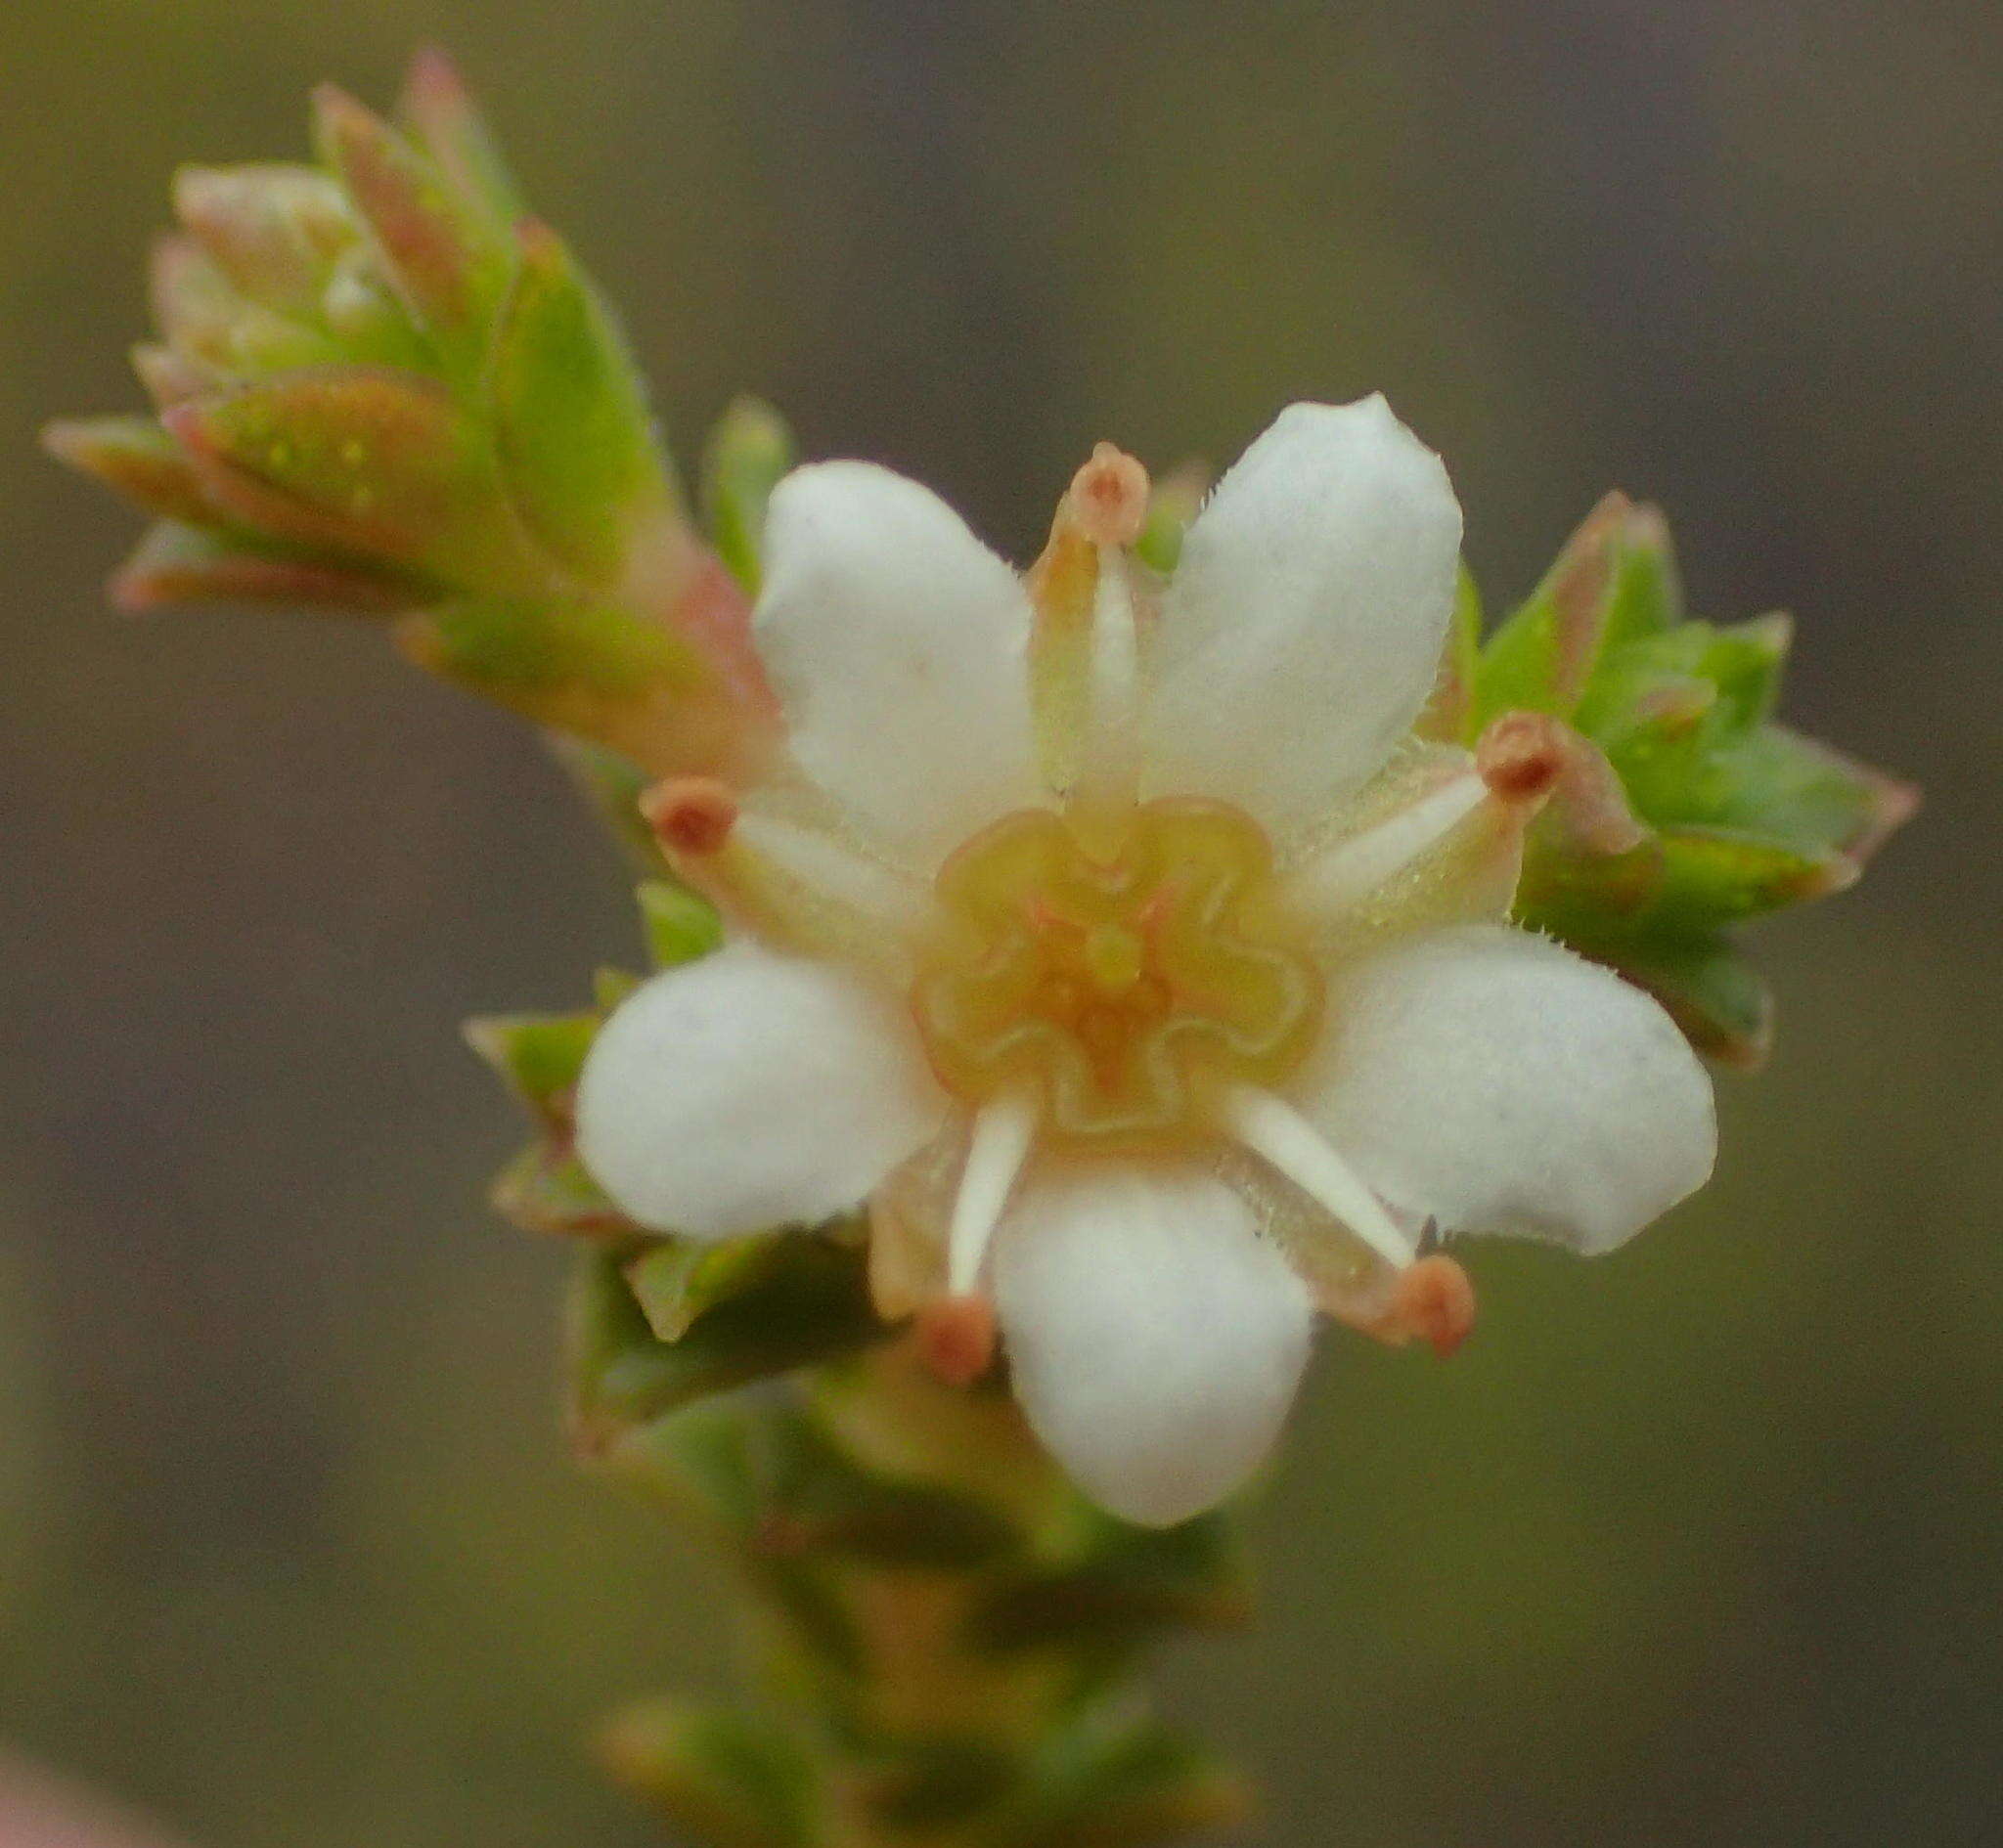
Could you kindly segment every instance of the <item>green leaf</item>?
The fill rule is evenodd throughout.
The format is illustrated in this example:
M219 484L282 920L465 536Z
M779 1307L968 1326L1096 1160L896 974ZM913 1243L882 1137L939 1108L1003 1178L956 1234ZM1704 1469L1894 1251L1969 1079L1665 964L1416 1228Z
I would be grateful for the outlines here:
M1024 1797L1012 1806L993 1839L1015 1848L1138 1848L1170 1838L1242 1826L1251 1805L1243 1781L1196 1742L1151 1719L1133 1720L1106 1713L1051 1735L1038 1750Z
M1021 1537L1013 1525L994 1508L938 1486L896 1477L864 1468L839 1447L814 1415L798 1407L770 1415L763 1426L761 1525L767 1532L781 1531L801 1552L855 1560L889 1567L969 1571L1021 1548Z
M594 971L593 990L596 1003L601 1012L608 1015L626 1000L643 985L645 978L623 969L606 966Z
M259 162L229 168L186 166L175 175L173 198L176 215L239 290L249 299L290 316L309 320L316 317L334 262L357 242L360 229L336 181L310 166Z
M1857 869L1853 861L1838 854L1804 854L1772 839L1726 830L1691 827L1662 829L1663 876L1660 891L1647 915L1650 926L1685 934L1706 931L1845 889L1855 880Z
M622 1428L641 1425L700 1398L757 1380L856 1352L887 1335L870 1304L863 1252L814 1232L782 1235L771 1268L739 1292L719 1298L695 1317L680 1340L665 1342L655 1334L624 1275L618 1254L595 1252L583 1255L571 1298L573 1391L580 1429L601 1444Z
M1764 1061L1771 1047L1774 1007L1770 990L1753 964L1720 937L1682 943L1665 940L1581 947L1656 996L1694 1046L1704 1054L1740 1069L1757 1070Z
M166 520L153 526L111 582L112 598L120 608L137 611L176 602L211 600L270 603L304 609L386 616L408 609L423 593L407 581L335 560L319 559L246 538L232 538Z
M1476 695L1479 677L1483 619L1481 596L1475 579L1463 561L1458 569L1454 606L1433 692L1413 727L1418 736L1440 743L1473 743Z
M551 733L547 742L620 847L635 872L667 883L668 868L658 839L641 812L640 803L652 781L629 757L575 735ZM641 900L645 919L645 899Z
M400 648L418 665L538 723L593 740L637 765L660 770L681 768L674 753L711 735L718 682L707 665L680 636L616 604L496 598L453 602L404 622L395 634Z
M1570 719L1597 664L1608 622L1608 604L1631 506L1622 495L1610 493L1586 518L1529 599L1500 624L1484 648L1477 676L1476 732L1502 713L1514 710L1536 711Z
M436 165L373 112L332 85L315 92L316 138L322 157L339 179L363 220L382 267L415 323L432 336L442 358L462 376L471 376L483 357L486 333L506 292L515 253L487 221L458 197Z
M1073 1647L1126 1648L1172 1627L1232 1628L1244 1622L1250 1610L1244 1555L1228 1516L1211 1515L1164 1531L1135 1527L1092 1513L1088 1557L1070 1563L1029 1570L1001 1579L982 1595L970 1619L970 1637L983 1648L1005 1650Z
M1601 744L1621 773L1636 811L1655 821L1718 819L1718 805L1732 782L1729 754L1767 719L1776 700L1792 629L1789 618L1776 614L1730 628L1691 622L1612 652L1581 702L1575 723Z
M605 1195L566 1144L544 1139L529 1146L497 1176L490 1192L490 1204L510 1222L533 1234L589 1240L628 1249L643 1233Z
M492 360L492 396L499 451L514 500L525 521L555 555L587 583L610 588L625 572L636 534L648 523L673 518L674 498L655 446L644 386L614 323L557 237L545 226L530 222L518 230L520 260L501 320Z
M399 109L400 116L429 154L461 202L469 209L480 211L497 231L513 226L527 209L498 146L450 59L436 47L424 47L414 57Z
M1602 655L1634 640L1674 627L1686 620L1683 593L1669 527L1660 509L1645 504L1631 508L1625 521L1606 603Z
M763 534L768 502L775 486L794 465L798 455L792 433L777 410L760 400L744 396L731 403L711 432L701 462L701 498L705 521L718 555L746 593L755 597L762 583Z
M1133 549L1143 563L1163 577L1171 576L1179 563L1186 530L1199 511L1210 485L1208 469L1194 462L1183 463L1152 486L1144 525Z
M682 965L713 952L725 941L722 920L714 905L698 894L674 881L658 880L645 883L637 890L649 951L656 968L665 969Z
M626 1280L653 1335L662 1342L678 1342L706 1311L767 1281L791 1255L788 1233L766 1233L715 1242L668 1238L655 1243L626 1266Z
M163 422L188 451L209 496L245 524L292 543L332 547L454 583L493 590L541 588L548 576L522 545L481 431L437 382L377 367L328 367L308 370L173 406L162 414Z
M467 1023L463 1033L470 1047L499 1074L512 1092L543 1122L554 1130L568 1131L571 1096L602 1020L596 1011L565 1014L480 1017Z
M1768 724L1741 742L1717 770L1708 816L1720 825L1764 833L1786 842L1804 854L1838 853L1861 864L1917 810L1918 793L1912 786L1787 727Z
M338 362L343 356L325 330L246 297L194 237L168 236L155 245L151 280L154 314L170 347L187 362L231 379Z
M767 1718L731 1708L662 1699L628 1708L603 1730L599 1752L610 1773L625 1787L653 1805L681 1829L726 1848L802 1848L824 1839L818 1826L822 1802L819 1767L806 1745Z
M60 461L106 483L156 517L195 526L216 525L221 517L206 496L196 471L182 448L156 418L137 416L111 416L89 418L57 420L46 425L41 434L44 447Z

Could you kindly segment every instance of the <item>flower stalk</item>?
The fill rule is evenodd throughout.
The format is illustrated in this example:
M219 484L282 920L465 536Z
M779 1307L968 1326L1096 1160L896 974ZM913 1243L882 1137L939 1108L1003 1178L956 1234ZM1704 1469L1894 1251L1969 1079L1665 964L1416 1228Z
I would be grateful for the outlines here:
M533 218L451 66L423 55L392 124L333 89L316 98L316 163L184 170L152 277L159 337L134 355L154 412L54 424L49 448L133 500L155 522L111 591L131 610L213 597L380 621L409 661L541 726L634 863L651 976L603 971L587 1009L476 1021L467 1035L527 1111L533 1140L495 1184L503 1213L576 1250L567 1312L568 1427L580 1457L694 1523L733 1568L746 1649L745 1704L642 1703L605 1728L604 1764L683 1829L737 1848L1119 1848L1228 1824L1245 1809L1241 1781L1149 1710L1136 1671L1164 1632L1242 1622L1250 1604L1230 1491L1265 1453L1307 1356L1311 1311L1448 1355L1474 1326L1474 1289L1441 1230L1524 1231L1607 1250L1703 1179L1713 1133L1705 1078L1643 988L1703 1054L1755 1065L1771 1042L1771 998L1736 940L1746 920L1844 888L1915 805L1911 789L1775 722L1786 619L1718 627L1687 617L1662 515L1610 495L1525 602L1486 635L1444 468L1378 402L1290 410L1205 505L1204 484L1099 446L1061 500L1046 552L1020 580L915 484L851 463L800 470L778 415L747 400L725 414L700 460L700 528L684 500L613 315L557 236ZM1105 1390L1125 1341L1147 1350L1143 1390ZM1467 1157L1505 1114L1536 1149ZM945 752L918 723L940 686L955 696ZM1131 1294L1157 1274L1197 1280L1183 1299ZM1439 1122L1389 1108L1416 1089ZM722 1031L702 1007L742 994ZM1132 1276L1099 1254L1119 1232Z

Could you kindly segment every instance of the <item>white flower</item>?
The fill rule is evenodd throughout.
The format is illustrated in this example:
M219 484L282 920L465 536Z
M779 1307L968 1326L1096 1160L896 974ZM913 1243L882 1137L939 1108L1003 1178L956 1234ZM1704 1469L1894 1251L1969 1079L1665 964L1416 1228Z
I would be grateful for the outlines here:
M755 638L786 722L790 760L753 791L674 782L648 811L687 874L723 902L740 934L717 955L653 978L609 1019L577 1098L581 1156L619 1206L647 1227L715 1240L872 1203L872 1273L886 1313L920 1311L942 1369L977 1370L1000 1323L1016 1392L1036 1431L1091 1496L1127 1518L1168 1524L1226 1496L1269 1450L1306 1362L1316 1306L1391 1337L1464 1335L1473 1301L1458 1266L1421 1251L1428 1229L1530 1235L1604 1253L1705 1181L1715 1145L1709 1080L1664 1012L1615 976L1506 923L1524 826L1558 771L1550 735L1535 721L1503 722L1476 755L1408 738L1437 674L1454 591L1461 515L1440 462L1376 398L1347 407L1293 406L1252 446L1193 523L1166 586L1133 557L1148 490L1140 465L1103 446L1066 495L1044 558L1022 579L926 490L876 466L841 462L799 468L773 496Z

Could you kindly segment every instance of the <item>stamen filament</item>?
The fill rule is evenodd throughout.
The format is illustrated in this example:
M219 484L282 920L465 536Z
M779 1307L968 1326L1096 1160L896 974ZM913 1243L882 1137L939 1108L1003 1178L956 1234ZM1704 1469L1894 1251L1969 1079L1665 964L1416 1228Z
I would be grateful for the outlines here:
M1323 1207L1375 1253L1401 1271L1413 1262L1415 1248L1371 1190L1321 1133L1280 1097L1253 1086L1239 1085L1224 1095L1219 1108L1225 1130Z
M1137 612L1127 561L1116 547L1101 545L1098 553L1089 648L1089 691L1086 728L1074 804L1090 827L1096 824L1115 829L1138 799L1142 694Z
M913 880L852 850L837 837L815 827L753 813L738 818L734 843L800 887L890 932L908 933L922 921L927 902L923 889Z
M856 852L831 832L768 815L736 814L726 836L707 851L678 851L673 856L677 870L714 902L771 935L805 948L857 956L867 962L900 968L930 914L930 895L917 882Z
M1309 907L1324 915L1344 911L1363 901L1429 852L1491 796L1484 779L1471 769L1301 868L1294 888Z
M968 1153L951 1216L948 1240L948 1290L952 1296L963 1296L974 1289L992 1238L1034 1138L1039 1109L1030 1093L1009 1093L984 1106L975 1117Z

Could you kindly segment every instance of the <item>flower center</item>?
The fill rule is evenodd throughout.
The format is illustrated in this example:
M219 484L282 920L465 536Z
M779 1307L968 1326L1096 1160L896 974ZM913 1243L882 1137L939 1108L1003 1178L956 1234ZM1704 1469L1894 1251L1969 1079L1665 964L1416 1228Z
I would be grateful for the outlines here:
M916 1020L936 1071L949 1090L976 1105L1011 1091L1036 1094L1047 1129L1072 1138L1152 1144L1185 1133L1213 1090L1241 1082L1271 1085L1289 1074L1312 1041L1322 1002L1319 975L1291 934L1277 902L1269 843L1256 823L1229 805L1170 798L1135 809L1117 842L1090 853L1063 814L1037 809L1011 814L963 845L945 863L936 880L943 925L925 957L912 997Z

